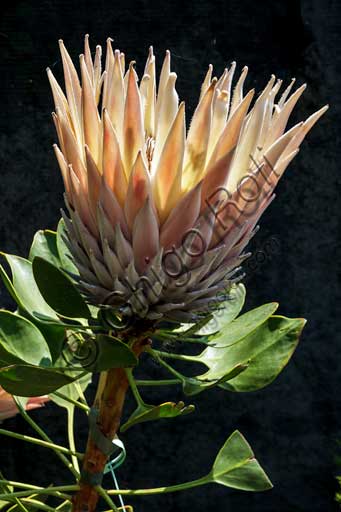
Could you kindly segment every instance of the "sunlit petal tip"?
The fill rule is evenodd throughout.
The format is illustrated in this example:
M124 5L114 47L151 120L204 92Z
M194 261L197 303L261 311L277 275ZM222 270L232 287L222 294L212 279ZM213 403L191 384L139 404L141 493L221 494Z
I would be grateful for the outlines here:
M237 144L245 118L255 93L255 89L251 89L238 106L231 117L229 118L213 151L207 166L209 168L218 160L231 151Z
M161 224L165 219L171 210L179 199L181 192L181 178L183 161L185 146L186 129L185 120L185 105L183 101L179 107L178 112L171 127L160 157L153 179L153 191L157 208L160 216Z
M320 109L313 114L314 115L318 116L319 119L330 107L330 106L331 105L327 104L325 105Z
M283 107L284 109L285 105L295 102L296 103L299 98L307 88L307 84L305 83L304 83L289 97Z
M144 145L144 137L143 120L140 93L137 84L136 74L134 68L135 61L131 61L129 65L127 90L124 113L123 135L124 139L124 163L127 176L129 175L138 152Z
M286 154L291 151L294 144L296 145L296 135L301 132L304 124L303 122L298 123L284 134L278 139L268 148L264 151L264 159L266 163L272 167L274 167L281 155Z
M156 128L155 143L153 155L153 172L155 172L163 147L177 113L179 99L175 88L175 84L177 77L176 73L171 72L167 77L164 89L162 91L163 101L159 95L156 105ZM161 86L161 82L160 80L159 91ZM159 104L159 100L162 102Z
M68 164L72 164L74 172L76 173L79 180L84 184L86 179L86 171L83 160L83 153L82 155L83 148L78 145L76 135L73 131L72 128L65 117L58 108L56 110L57 116L60 133L60 141L62 146L65 159L68 163Z
M204 94L195 111L189 129L186 142L186 149L184 161L184 168L182 182L183 189L188 190L196 184L203 177L205 163L207 155L208 146L212 120L212 103L217 80L218 79L214 78Z
M306 136L319 119L321 118L328 109L330 105L326 105L314 113L306 119L303 123L301 129L293 139L291 144L289 144L284 156L288 156L289 150L293 150L297 148L302 142Z
M168 80L170 74L170 70L171 54L169 50L166 50L164 59L161 70L157 94L156 107L156 119L158 119L165 94L165 91Z
M234 89L232 99L230 111L229 116L231 117L234 112L243 99L243 91L244 83L246 79L248 72L248 66L244 66L242 70L241 74Z
M209 86L210 86L212 77L213 69L213 65L211 64L209 64L208 69L201 87L201 92L199 100L200 101Z
M68 115L69 110L69 106L68 105L67 100L62 90L52 72L50 68L47 68L47 74L48 78L51 88L56 109L58 108L62 111L64 115Z
M64 45L63 40L59 39L59 45L62 59L64 74L65 86L68 103L69 103L70 113L74 129L78 142L81 142L81 136L82 138L81 129L81 88L77 72L71 58Z
M57 145L58 144L53 144L53 148L60 168L63 180L66 193L70 200L72 201L71 186L70 182L68 166L66 161L62 152Z
M278 103L279 108L282 108L290 92L296 81L296 78L292 78L290 83L284 91Z

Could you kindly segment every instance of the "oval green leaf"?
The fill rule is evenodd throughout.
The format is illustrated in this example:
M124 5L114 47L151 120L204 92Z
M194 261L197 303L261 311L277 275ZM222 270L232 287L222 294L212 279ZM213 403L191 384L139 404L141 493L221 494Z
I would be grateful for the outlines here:
M278 308L278 303L274 302L272 303L268 303L247 312L231 322L222 330L215 335L211 337L210 346L221 348L231 346L236 343L239 343L241 339L248 335L269 318Z
M233 362L237 360L242 361L247 359L248 365L246 371L227 382L221 384L221 387L229 391L244 392L254 391L263 388L272 382L286 366L296 348L302 331L306 322L303 318L292 319L279 316L273 316L266 321L240 343L230 347L226 354L226 358Z
M114 368L127 368L135 366L138 362L137 358L130 348L124 343L118 339L107 335L97 335L95 341L97 348L97 353L90 365L85 368L94 372L99 372Z
M35 257L40 257L48 261L56 266L60 266L60 260L57 248L56 232L48 230L39 230L35 235L31 246L29 256L29 260L32 262Z
M31 262L23 258L14 255L10 255L2 253L9 265L12 273L12 281L9 277L2 266L0 264L0 274L6 287L14 300L18 304L19 310L21 315L26 317L39 328L48 343L53 361L57 359L60 354L63 345L65 332L63 325L59 326L60 321L55 311L50 308L41 295L34 279Z
M43 336L36 326L26 319L9 311L0 311L0 361L5 366L23 363L41 366L49 366L51 363L51 356L49 348Z
M39 396L50 393L72 382L77 379L58 371L47 368L43 368L35 366L25 365L14 365L6 367L0 369L0 385L10 394L27 397L34 396Z
M69 367L71 370L84 368L86 370L94 373L108 370L112 368L129 368L135 366L138 361L132 350L124 343L118 339L108 335L98 335L97 337L89 336L80 340L76 341L77 345L66 345L62 356L67 363L66 367Z
M196 333L200 335L211 335L215 333L224 331L227 326L236 318L242 309L245 301L246 291L244 284L238 284L233 286L229 292L229 299L220 305L219 309L212 313L212 318L204 327Z
M11 269L12 275L12 280L10 280L4 269L0 265L0 272L4 282L9 292L20 308L27 311L30 315L35 316L36 312L43 315L52 321L58 320L56 313L46 302L42 296L35 281L32 270L32 266L31 262L18 256L6 254L3 253Z
M197 356L190 356L189 361L203 364L209 369L204 373L191 377L187 377L178 373L178 376L182 382L184 392L188 395L194 395L212 387L218 385L224 389L234 391L251 391L259 389L271 383L287 364L297 345L299 337L305 322L303 319L290 319L278 316L270 316L278 307L278 303L270 303L250 311L230 323L223 332L211 337L207 347Z
M35 257L32 264L34 277L41 294L52 309L60 315L70 318L91 318L91 313L85 301L69 278L59 269L47 261L39 257Z
M248 366L247 364L238 364L231 368L226 364L226 360L220 361L215 366L214 363L206 373L193 377L189 377L181 376L184 393L188 396L192 396L198 394L219 384L233 379L238 375L246 370Z

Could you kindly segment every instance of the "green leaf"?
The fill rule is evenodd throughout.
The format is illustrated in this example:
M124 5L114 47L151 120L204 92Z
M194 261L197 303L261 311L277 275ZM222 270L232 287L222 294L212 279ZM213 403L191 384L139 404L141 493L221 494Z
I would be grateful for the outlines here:
M135 366L138 361L134 353L125 343L118 339L108 335L99 335L95 336L85 335L80 338L78 334L77 337L70 337L70 343L66 345L62 356L66 362L66 367L73 369L79 369L83 368L88 371L93 373L98 372L105 371L112 368L127 368Z
M181 325L174 328L166 323L166 328L163 327L162 321L158 330L162 334L170 335L168 334L177 335L181 335L181 339L185 341L192 335L197 335L211 322L213 318L213 314L209 314L201 319L196 323L182 323Z
M91 318L91 313L85 301L72 282L62 271L47 261L37 256L33 261L33 274L39 289L42 295L51 308L61 315L70 318Z
M53 362L59 357L64 342L65 332L63 325L57 325L61 323L55 312L50 308L41 295L34 279L31 262L18 256L1 253L6 259L10 267L12 274L12 281L9 277L2 266L0 264L0 276L12 297L19 306L20 315L27 318L39 328L48 343Z
M201 329L196 333L200 335L210 335L218 332L222 332L238 315L242 309L245 301L246 290L244 284L236 284L238 285L233 285L229 293L229 299L221 304L220 308L212 314L212 319Z
M227 440L219 452L216 458L211 471L207 476L207 483L212 482L232 488L247 491L264 491L272 488L272 484L254 456L254 454L250 446L239 431L235 431Z
M185 394L192 395L199 393L216 385L231 391L251 391L259 389L271 383L282 370L288 362L297 345L299 336L305 323L304 319L290 319L278 316L270 316L278 307L277 303L270 303L250 311L230 323L225 331L214 336L204 350L197 356L182 356L186 360L203 364L209 369L204 373L190 378L170 369L182 382ZM171 358L177 356L170 353Z
M181 401L177 403L169 402L161 404L157 406L149 405L144 403L139 404L136 409L125 423L121 426L120 431L124 432L130 427L139 423L167 418L173 418L179 416L188 414L194 411L195 407L193 405L185 406L184 402Z
M221 365L212 366L209 371L201 375L194 377L189 377L181 376L182 384L184 393L188 396L192 396L200 393L203 391L234 378L238 375L246 370L248 366L247 364L238 364L233 367L226 369L226 367L221 367Z
M221 375L239 365L244 366L244 371L231 379L226 379L218 384L224 389L238 391L250 391L259 389L267 385L275 379L288 362L297 344L299 335L305 322L300 319L287 319L283 317L268 317L276 308L277 304L266 304L243 315L231 323L227 333L223 334L219 337L215 337L213 341L195 360L204 364L210 369L200 377L206 379Z
M76 267L73 262L73 258L70 252L63 239L67 237L64 220L61 218L58 224L57 231L57 236L56 240L58 253L60 261L60 266L65 270L78 275L78 271Z
M11 269L12 275L12 281L10 280L2 266L0 266L0 273L5 284L9 292L20 308L27 311L33 318L36 312L44 315L48 319L52 321L58 320L56 313L46 302L43 298L38 288L33 275L31 262L21 257L2 253L6 259Z
M194 378L204 381L213 381L213 385L232 379L242 372L245 372L249 364L249 360L252 355L252 351L248 350L241 353L239 346L245 337L255 330L261 324L277 309L278 303L271 303L262 306L248 312L231 322L225 332L220 333L215 336L204 351L192 360L202 363L208 368L207 372ZM235 357L231 356L234 352L238 355Z
M135 355L127 345L118 339L108 335L97 335L95 341L97 348L96 356L92 362L85 367L90 371L95 372L99 372L114 368L127 368L135 366L138 361Z
M66 331L63 325L59 326L58 324L46 324L33 318L29 318L39 329L43 335L49 347L53 363L57 360L61 353L65 342Z
M183 324L170 332L170 333L181 334L181 341L188 341L206 343L209 339L207 337L221 331L233 320L238 316L244 304L246 292L244 284L238 284L232 286L229 292L229 298L226 302L221 303L219 309L213 312L205 318L201 320L196 324ZM187 337L194 334L203 338L192 338L188 339ZM161 328L160 332L166 335L168 332L166 328L163 332Z
M77 379L77 377L73 378L63 373L53 369L27 365L15 365L6 367L0 369L0 385L10 394L22 396L38 396L50 393L72 382Z
M40 257L48 261L54 265L58 267L60 266L60 260L57 248L56 232L48 230L39 230L35 235L32 243L29 255L29 260L32 262L35 257Z
M49 366L51 363L51 355L47 344L43 336L36 326L26 319L9 311L0 311L0 361L5 366L24 363L41 366Z
M226 357L233 363L233 361L247 361L248 365L247 370L228 382L221 384L221 387L230 391L245 392L258 390L270 384L278 375L288 363L299 341L299 337L306 322L303 318L292 319L279 316L272 316L248 336L239 343L227 349Z
M246 336L269 318L278 308L278 303L268 303L247 312L231 322L225 329L219 332L211 338L210 347L227 347L240 342L240 340Z

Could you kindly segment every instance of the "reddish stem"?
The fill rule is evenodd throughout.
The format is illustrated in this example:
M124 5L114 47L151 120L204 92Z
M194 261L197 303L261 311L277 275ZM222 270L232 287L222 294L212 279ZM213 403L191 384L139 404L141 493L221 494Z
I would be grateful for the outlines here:
M129 385L125 370L121 368L116 368L108 371L102 395L99 399L99 415L97 423L102 433L110 439L113 439L118 432L125 398ZM72 512L95 512L99 497L96 488L80 478L80 489L74 497L73 502ZM107 460L107 456L102 453L89 435L83 463L82 471L90 474L103 473ZM136 355L139 356L148 342L144 339L140 339L135 344L133 348Z

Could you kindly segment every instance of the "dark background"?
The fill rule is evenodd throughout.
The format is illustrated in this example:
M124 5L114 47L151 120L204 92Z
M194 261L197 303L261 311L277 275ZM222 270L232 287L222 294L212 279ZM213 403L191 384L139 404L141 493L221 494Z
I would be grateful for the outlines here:
M141 72L148 47L152 43L160 64L167 47L173 52L173 68L178 74L178 90L190 110L197 100L198 89L208 64L213 63L218 73L235 58L240 66L249 65L248 87L263 88L271 73L287 80L296 75L299 84L307 82L309 87L295 111L294 121L303 119L326 103L332 107L311 133L277 189L277 198L262 220L261 230L251 247L259 256L248 269L248 308L277 299L282 315L307 317L308 323L298 349L288 367L270 387L257 393L232 395L214 389L194 400L198 412L183 419L136 426L124 435L129 457L119 473L121 486L144 487L182 482L207 473L217 451L229 434L237 427L244 433L275 485L272 491L262 494L241 493L216 486L201 488L179 494L142 498L133 502L136 512L172 511L301 512L325 512L337 509L333 499L337 469L335 462L341 430L340 304L337 300L340 274L339 199L340 187L339 148L340 90L338 71L341 47L341 4L336 0L310 0L255 1L251 0L153 2L149 0L131 1L30 1L2 3L0 18L0 228L1 250L26 256L33 234L40 228L55 228L62 203L62 184L51 147L56 138L50 115L52 100L45 72L49 64L59 79L62 74L56 39L63 38L74 59L82 52L82 36L89 31L93 43L105 44L107 35L115 39L114 45L125 51L127 58L137 60L137 70ZM0 468L10 477L32 483L64 483L66 475L58 460L47 451L2 438ZM52 438L62 443L65 429L63 412L51 404L34 414L46 426ZM6 427L29 432L19 417L6 422ZM162 391L162 399L181 400L180 392L170 389ZM86 421L81 416L78 434L80 448L85 439ZM9 306L10 302L2 286L0 300L1 306ZM267 241L274 237L278 241L273 250L268 249ZM157 402L161 396L154 392L148 399Z

